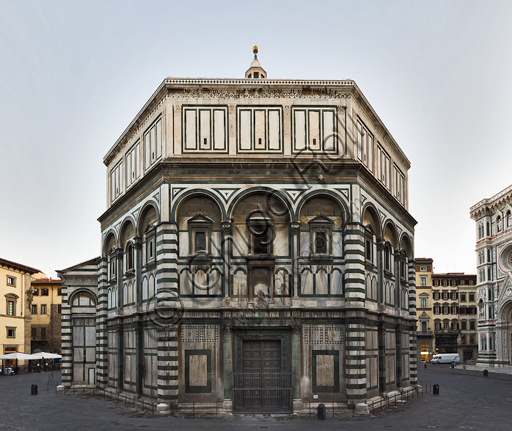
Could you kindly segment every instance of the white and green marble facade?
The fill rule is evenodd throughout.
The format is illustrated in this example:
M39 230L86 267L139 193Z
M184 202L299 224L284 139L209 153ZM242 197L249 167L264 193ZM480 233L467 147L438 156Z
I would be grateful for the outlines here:
M471 218L475 221L476 233L477 289L478 323L478 359L477 364L487 366L495 366L512 365L512 186L510 186L488 199L484 199L472 207L470 211Z
M242 347L247 340L279 340L281 348L276 366L290 374L294 412L312 400L351 405L416 382L415 323L414 220L408 212L407 172L410 163L353 81L312 81L251 79L166 79L103 159L107 167L108 210L101 216L102 254L97 264L96 317L96 386L146 397L160 403L177 403L185 408L193 403L213 406L220 401L224 410L237 409L233 376L243 370ZM73 358L65 356L66 386L81 383L73 377ZM256 242L254 230L263 225L270 232L266 246ZM73 336L63 305L63 344Z

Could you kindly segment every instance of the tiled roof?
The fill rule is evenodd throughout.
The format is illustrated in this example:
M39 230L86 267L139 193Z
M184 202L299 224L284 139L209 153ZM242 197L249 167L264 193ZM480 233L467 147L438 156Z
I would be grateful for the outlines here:
M10 261L6 259L0 258L0 266L2 266L31 274L34 274L42 271L39 270L25 265Z
M32 281L32 284L61 284L61 280L60 279L42 278L41 279L37 279Z

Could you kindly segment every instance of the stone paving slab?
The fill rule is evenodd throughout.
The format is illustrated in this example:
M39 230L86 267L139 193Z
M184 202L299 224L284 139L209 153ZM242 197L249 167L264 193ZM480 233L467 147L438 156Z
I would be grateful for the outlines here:
M510 382L512 376L492 373L486 378L481 371L466 370L466 374L458 368L452 376L449 366L442 364L419 370L419 379L426 386L438 383L440 387L440 395L429 394L391 409L387 412L373 417L346 418L342 419L329 417L324 422L313 419L292 419L285 417L238 415L215 419L189 419L166 417L157 417L143 413L99 399L84 399L58 395L52 391L60 378L60 373L54 373L54 381L47 387L48 373L16 376L0 376L0 430L33 431L78 430L104 431L161 430L179 431L184 430L240 431L241 428L251 430L274 430L291 429L295 431L328 430L390 430L408 431L417 429L510 431L511 425L512 386ZM30 395L31 384L37 384L40 393L36 396Z

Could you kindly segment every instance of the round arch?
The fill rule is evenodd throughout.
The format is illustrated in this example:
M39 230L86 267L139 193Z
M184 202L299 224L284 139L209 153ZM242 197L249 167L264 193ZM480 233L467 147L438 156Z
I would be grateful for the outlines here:
M82 293L86 293L91 295L95 303L94 307L97 307L98 303L98 297L95 292L89 289L85 288L79 288L73 292L67 300L68 305L72 306L73 301L76 297Z
M370 202L365 204L362 211L362 220L364 225L370 224L374 228L376 229L375 234L377 238L382 237L382 228L376 207Z
M236 197L229 205L227 209L227 213L229 217L232 217L233 210L241 201L247 197L252 194L256 194L260 193L277 196L281 202L285 207L289 214L290 220L294 220L294 214L291 202L288 200L288 196L280 190L269 187L263 186L258 187L253 187L244 190L239 194ZM279 213L276 215L284 215Z
M134 227L136 232L138 236L142 237L144 232L145 226L141 225L144 219L152 207L156 215L156 224L160 224L160 216L159 207L157 203L152 200L148 200L143 206L138 216L137 223Z
M383 238L391 243L392 247L396 250L398 247L398 239L397 230L394 222L391 219L387 219L383 225Z
M406 254L406 255L409 260L413 258L413 251L412 242L408 234L407 233L403 233L400 240L400 248L403 249Z
M123 221L121 225L120 233L119 238L119 246L124 248L126 244L127 239L135 235L136 231L136 225L134 220L132 216L127 216ZM130 229L129 224L130 226L131 224L131 232Z
M220 199L218 195L209 190L203 189L191 189L179 195L177 199L173 204L171 210L171 221L176 222L176 215L179 211L179 207L181 206L184 201L191 197L200 196L202 195L212 199L218 206L220 210L221 214L222 220L226 220L226 212L224 204Z
M343 224L351 220L350 213L347 207L347 203L336 193L330 190L320 189L308 192L298 201L297 206L296 214L292 215L294 216L293 220L297 220L298 215L300 215L303 207L306 202L313 198L321 197L322 195L334 199L340 206L342 210L342 214Z
M110 228L105 235L102 246L102 257L106 257L108 254L109 250L113 247L119 247L119 243L117 234L113 228Z

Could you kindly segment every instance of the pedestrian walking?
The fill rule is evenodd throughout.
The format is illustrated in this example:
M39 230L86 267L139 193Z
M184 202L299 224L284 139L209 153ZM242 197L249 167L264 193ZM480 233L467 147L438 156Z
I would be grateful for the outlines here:
M451 373L454 374L455 361L452 361L451 366Z

